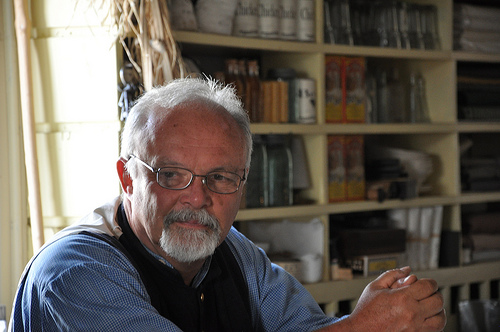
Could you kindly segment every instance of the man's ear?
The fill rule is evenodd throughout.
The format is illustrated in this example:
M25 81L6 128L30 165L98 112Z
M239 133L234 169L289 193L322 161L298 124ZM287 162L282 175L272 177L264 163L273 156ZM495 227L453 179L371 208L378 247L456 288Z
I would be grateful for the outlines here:
M125 194L132 194L133 190L132 179L126 167L127 160L125 158L121 157L120 157L117 162L116 167L117 165L117 171L120 181L122 189Z

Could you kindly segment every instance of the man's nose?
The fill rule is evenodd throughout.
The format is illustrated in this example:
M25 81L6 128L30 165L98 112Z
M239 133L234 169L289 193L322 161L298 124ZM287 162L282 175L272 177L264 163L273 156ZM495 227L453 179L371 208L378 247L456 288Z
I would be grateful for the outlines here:
M206 184L206 177L199 175L194 175L192 182L187 188L182 191L181 203L191 205L195 209L200 209L211 204L211 200L210 191Z

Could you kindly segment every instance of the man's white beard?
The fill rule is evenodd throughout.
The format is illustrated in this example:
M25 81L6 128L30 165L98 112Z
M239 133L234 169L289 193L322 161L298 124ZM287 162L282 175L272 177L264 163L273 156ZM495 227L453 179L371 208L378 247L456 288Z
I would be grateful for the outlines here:
M221 234L221 230L218 220L214 217L208 214L207 210L194 211L186 209L184 210L171 212L165 217L163 231L159 241L160 245L167 255L180 262L189 263L205 258L213 254L219 243ZM173 223L190 221L191 220L196 220L202 225L208 226L208 229L188 229L180 227L170 227Z

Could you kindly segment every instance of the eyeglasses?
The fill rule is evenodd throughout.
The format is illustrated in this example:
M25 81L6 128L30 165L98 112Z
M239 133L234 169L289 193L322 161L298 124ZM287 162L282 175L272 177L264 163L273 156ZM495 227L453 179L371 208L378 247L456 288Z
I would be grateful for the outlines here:
M210 172L205 175L198 175L187 169L178 167L162 167L155 170L155 169L134 155L130 155L130 158L134 158L151 171L151 172L156 173L156 179L158 184L165 189L178 190L182 190L190 186L194 179L194 177L201 177L204 184L213 192L221 194L231 194L239 190L241 183L246 180L245 169L243 177L241 177L235 173L227 171L218 171Z

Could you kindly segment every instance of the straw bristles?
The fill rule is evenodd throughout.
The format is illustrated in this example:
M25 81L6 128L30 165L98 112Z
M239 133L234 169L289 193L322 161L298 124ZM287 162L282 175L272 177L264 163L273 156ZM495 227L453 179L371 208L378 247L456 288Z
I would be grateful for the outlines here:
M112 9L117 27L119 40L125 51L130 61L141 77L145 90L149 90L154 86L161 85L173 79L185 76L184 64L177 44L173 36L170 23L169 11L167 5L167 1L151 0L112 0ZM132 44L127 44L127 39L133 37Z

